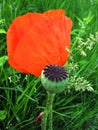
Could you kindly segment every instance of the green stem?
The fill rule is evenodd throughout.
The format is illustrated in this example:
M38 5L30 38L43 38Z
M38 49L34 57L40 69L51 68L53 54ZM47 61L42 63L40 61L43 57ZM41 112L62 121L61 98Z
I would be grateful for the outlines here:
M53 119L52 106L53 101L55 94L53 93L48 92L48 97L45 110L42 117L42 122L41 127L42 125L42 130L47 130L47 117L49 120L48 125L49 126L48 130L53 130ZM49 114L49 118L48 117Z
M50 113L49 111L48 120L49 118L48 122L49 126L48 124L49 127L48 130L53 130L53 114L52 109L52 105L51 103Z

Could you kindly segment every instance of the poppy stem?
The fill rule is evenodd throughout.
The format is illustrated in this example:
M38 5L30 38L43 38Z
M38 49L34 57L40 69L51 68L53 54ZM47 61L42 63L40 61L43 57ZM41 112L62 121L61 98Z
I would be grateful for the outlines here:
M41 127L42 125L42 130L47 130L47 125L48 127L48 130L53 130L53 113L52 106L55 94L56 93L52 93L48 92L48 97L46 105L42 118L42 122ZM48 121L48 126L47 124L47 119Z

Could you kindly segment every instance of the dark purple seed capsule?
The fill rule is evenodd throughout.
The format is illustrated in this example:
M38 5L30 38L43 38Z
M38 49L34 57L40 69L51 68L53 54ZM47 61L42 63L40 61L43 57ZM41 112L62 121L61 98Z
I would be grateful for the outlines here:
M56 65L50 64L52 65L47 65L44 70L44 74L46 78L47 77L49 80L53 81L57 81L57 82L67 78L68 77L68 73L67 72L64 68L64 67Z

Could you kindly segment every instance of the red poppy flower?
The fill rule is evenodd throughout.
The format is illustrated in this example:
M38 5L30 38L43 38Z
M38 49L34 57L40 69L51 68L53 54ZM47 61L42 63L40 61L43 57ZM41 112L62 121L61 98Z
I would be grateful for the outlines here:
M66 17L64 13L64 10L50 10L46 12L41 14L42 13L28 13L22 16L18 16L11 24L8 30L7 35L7 42L8 60L9 64L15 69L25 73L29 73L33 74L37 76L40 76L42 70L46 65L50 64L54 64L61 65L65 64L68 59L69 52L68 51L70 48L70 34L72 26L72 22L70 18Z

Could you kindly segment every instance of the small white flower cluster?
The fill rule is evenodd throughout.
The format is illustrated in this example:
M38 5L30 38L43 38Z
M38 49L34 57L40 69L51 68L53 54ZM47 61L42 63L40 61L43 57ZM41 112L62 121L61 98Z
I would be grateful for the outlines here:
M92 86L90 82L89 84L89 80L88 82L84 77L80 77L72 76L69 78L68 91L69 92L72 90L70 89L74 89L76 91L87 91L85 90L90 91L94 91L93 87Z
M12 75L8 77L9 83L14 83L14 84L19 82L21 77L21 74L17 75Z
M78 63L71 62L70 64L69 62L67 66L66 64L66 67L69 73L78 69L79 69L79 67Z
M80 55L85 56L83 57L87 56L86 50L87 52L88 50L91 51L96 43L97 41L98 43L98 32L96 32L95 36L91 34L89 36L85 42L82 38L79 38L78 44L77 48L78 47L77 49L80 51Z

